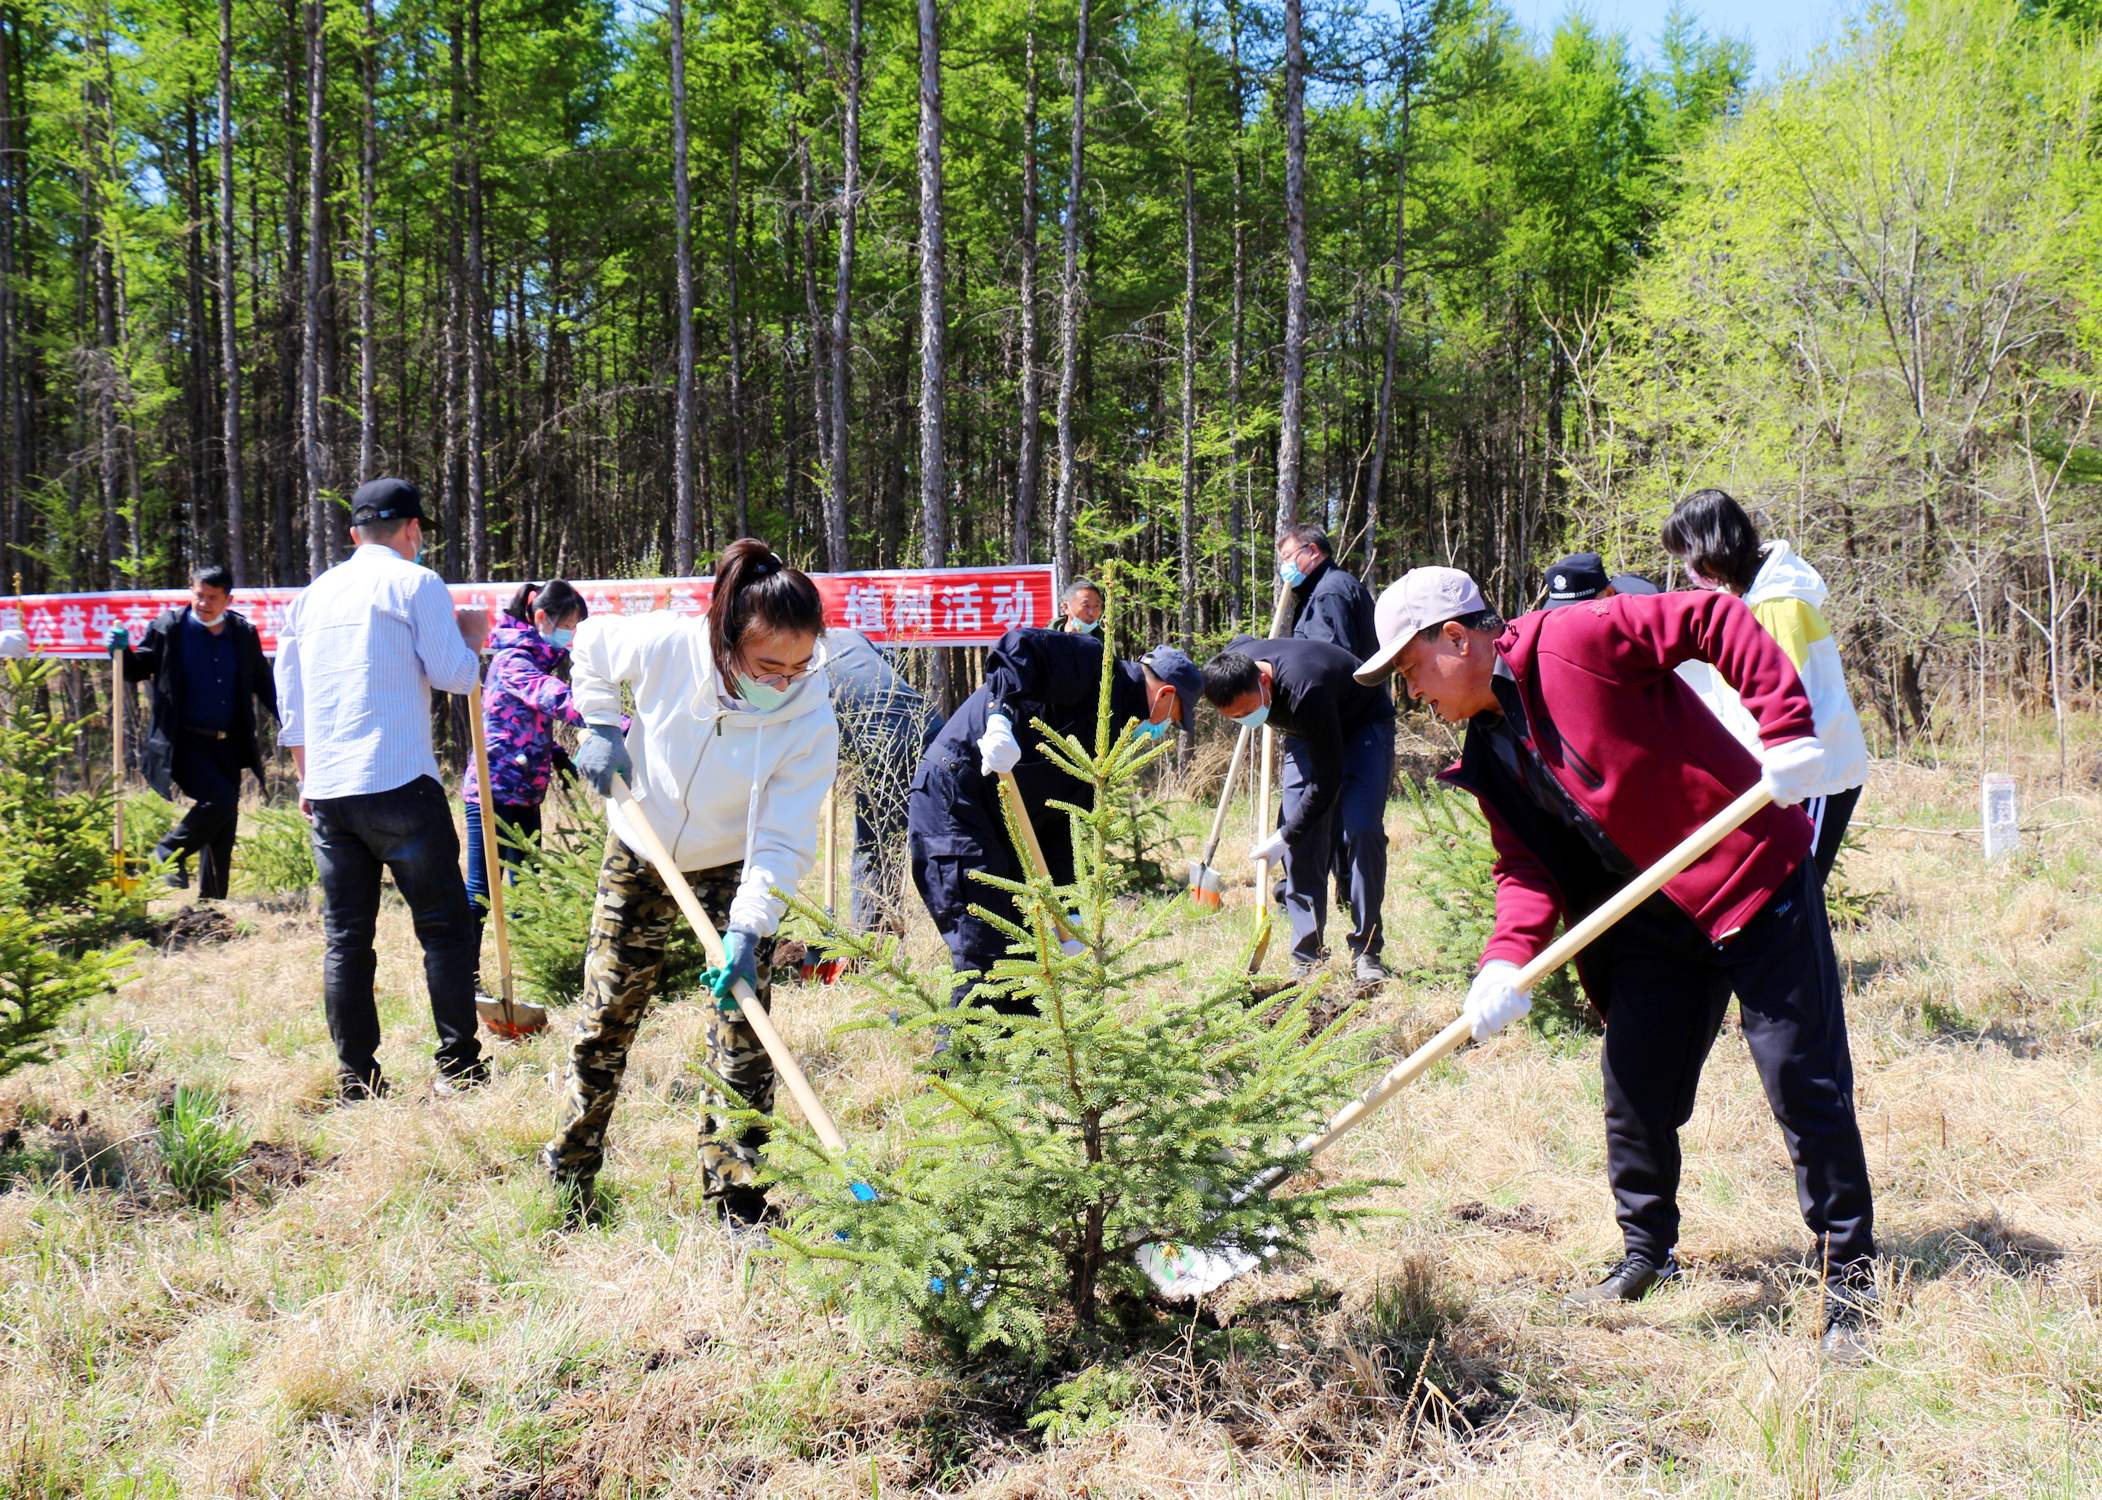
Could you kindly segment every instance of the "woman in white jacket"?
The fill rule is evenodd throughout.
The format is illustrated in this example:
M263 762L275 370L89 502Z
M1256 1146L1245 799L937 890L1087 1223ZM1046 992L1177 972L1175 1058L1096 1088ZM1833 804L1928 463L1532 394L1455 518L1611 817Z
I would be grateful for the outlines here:
M1762 543L1756 526L1738 503L1722 490L1698 490L1680 502L1664 523L1661 539L1666 550L1685 564L1694 583L1738 595L1791 658L1811 699L1817 736L1824 746L1824 780L1818 794L1802 803L1816 830L1815 856L1821 880L1829 877L1867 773L1865 737L1847 687L1837 644L1820 607L1829 594L1819 573L1782 540ZM1757 726L1733 689L1704 663L1685 663L1678 671L1755 756L1760 748Z
M822 666L822 601L808 577L783 563L761 540L734 542L718 562L709 613L700 622L663 612L640 616L594 615L578 628L572 647L572 693L586 724L577 770L603 796L617 773L627 781L709 916L723 929L728 964L707 1019L707 1062L749 1109L770 1113L775 1083L772 1064L730 994L734 979L743 978L769 1010L773 936L784 908L772 889L792 890L814 865L820 805L836 773L837 734ZM654 991L677 908L615 804L594 906L582 1001L566 1078L563 1124L542 1157L574 1218L592 1216L605 1136L632 1042ZM761 1224L768 1212L763 1191L752 1184L768 1133L755 1125L725 1144L723 1101L712 1094L700 1135L705 1194L733 1225ZM633 695L633 725L621 734L622 687Z

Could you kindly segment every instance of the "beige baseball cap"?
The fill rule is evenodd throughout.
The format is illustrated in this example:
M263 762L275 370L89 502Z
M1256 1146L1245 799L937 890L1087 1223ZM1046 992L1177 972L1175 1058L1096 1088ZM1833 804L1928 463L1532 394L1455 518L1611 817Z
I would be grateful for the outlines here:
M1382 591L1375 606L1375 630L1381 649L1362 663L1354 675L1360 683L1376 684L1390 677L1402 648L1421 630L1488 608L1476 583L1465 571L1447 567L1427 566L1412 570Z

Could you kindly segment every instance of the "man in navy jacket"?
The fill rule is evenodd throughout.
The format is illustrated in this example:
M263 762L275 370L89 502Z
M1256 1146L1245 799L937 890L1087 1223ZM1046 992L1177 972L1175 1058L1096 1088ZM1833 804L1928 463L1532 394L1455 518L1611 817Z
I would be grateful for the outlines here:
M1699 1076L1734 991L1746 1041L1795 1168L1798 1196L1825 1285L1825 1349L1838 1357L1858 1357L1872 1296L1873 1203L1854 1103L1841 985L1800 799L1822 760L1809 699L1787 655L1737 599L1717 592L1611 597L1502 622L1464 572L1420 567L1386 590L1378 604L1379 650L1358 673L1370 682L1393 672L1449 722L1469 724L1461 760L1444 778L1478 797L1496 846L1496 923L1465 1007L1479 1040L1526 1012L1531 998L1512 981L1562 924L1576 921L1753 785L1763 781L1775 798L1591 946L1578 968L1587 992L1607 1020L1602 1053L1608 1168L1626 1253L1578 1302L1634 1300L1675 1272L1681 1127L1689 1120ZM1734 687L1760 727L1761 755L1749 753L1673 672L1685 660L1707 661Z
M1085 805L1089 789L1044 756L1035 720L1092 744L1101 692L1103 641L1096 635L1036 629L1010 630L988 653L985 682L949 718L922 758L908 798L907 826L914 881L951 954L955 971L983 973L1008 954L1009 938L968 910L974 904L1020 923L1014 897L970 876L974 870L1014 881L1026 878L1022 859L1012 846L1000 807L999 775L1012 771L1055 882L1070 883L1075 872L1070 820L1049 806L1053 800ZM1158 738L1174 723L1190 733L1202 684L1196 668L1181 651L1163 645L1136 662L1115 661L1110 668L1110 718L1116 729L1136 720L1139 732ZM1011 1012L1029 1002L1001 1000L993 1008Z

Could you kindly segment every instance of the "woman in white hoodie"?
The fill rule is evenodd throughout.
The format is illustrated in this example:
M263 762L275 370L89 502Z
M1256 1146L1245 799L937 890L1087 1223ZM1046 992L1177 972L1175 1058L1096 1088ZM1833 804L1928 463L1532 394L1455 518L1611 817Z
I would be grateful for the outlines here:
M1756 526L1738 503L1724 491L1706 488L1683 499L1664 522L1661 539L1666 550L1686 565L1692 581L1700 587L1725 590L1741 598L1791 658L1811 699L1817 736L1824 746L1824 779L1818 794L1802 803L1816 829L1815 857L1821 879L1828 878L1867 773L1867 753L1862 729L1848 691L1837 645L1820 607L1829 594L1820 574L1782 540L1762 543ZM1706 703L1756 756L1760 747L1757 726L1732 688L1704 663L1687 663L1678 670Z
M815 861L820 805L836 773L837 733L822 665L823 603L808 576L782 562L762 540L734 542L718 562L709 613L700 622L665 612L639 616L596 614L579 626L572 645L572 695L586 725L577 771L604 796L616 773L626 780L687 881L723 932L728 963L707 1018L707 1063L749 1109L770 1113L775 1081L771 1063L731 996L734 979L743 978L769 1010L773 935L784 909L773 889L793 890ZM605 1134L635 1033L653 995L677 908L615 804L594 907L580 1014L567 1072L562 1126L542 1156L573 1217L592 1217ZM729 1144L716 1138L728 1122L714 1094L700 1133L705 1195L733 1225L761 1224L769 1211L754 1180L767 1132L754 1125ZM622 687L633 697L632 726L621 734Z

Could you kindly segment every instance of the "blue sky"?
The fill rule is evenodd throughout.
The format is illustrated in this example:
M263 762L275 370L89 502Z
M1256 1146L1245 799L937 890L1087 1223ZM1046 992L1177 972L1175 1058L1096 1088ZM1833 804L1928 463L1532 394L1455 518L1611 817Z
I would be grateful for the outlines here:
M1786 64L1803 62L1816 47L1836 39L1846 7L1835 0L1761 0L1754 5L1741 0L1683 0L1684 5L1710 33L1750 38L1755 48L1756 77L1761 83L1771 81ZM1672 8L1672 0L1582 0L1581 6L1601 31L1626 31L1637 54L1654 57L1655 43ZM1505 0L1517 21L1545 38L1572 7L1569 0Z

